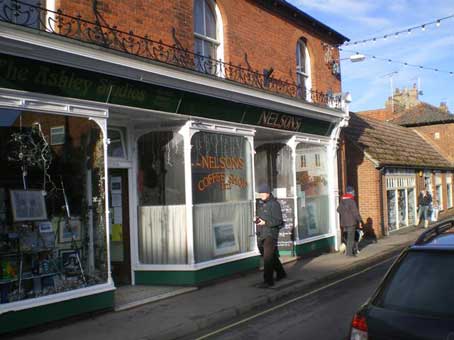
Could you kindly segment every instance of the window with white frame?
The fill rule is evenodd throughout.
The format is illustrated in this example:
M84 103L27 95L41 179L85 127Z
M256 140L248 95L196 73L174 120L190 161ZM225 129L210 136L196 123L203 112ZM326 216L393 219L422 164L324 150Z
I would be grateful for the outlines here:
M315 154L315 167L320 167L321 164L320 159L320 154Z
M441 174L436 174L435 179L435 189L436 199L436 203L438 206L439 210L443 210L443 196L442 183L442 179Z
M313 237L324 235L329 233L329 207L328 176L327 147L324 145L305 143L302 142L297 144L296 151L297 156L304 156L308 159L318 159L318 165L313 162L309 162L308 166L304 168L296 168L296 174L297 217L298 219L298 239L302 240Z
M222 59L222 53L220 53L221 39L220 32L222 28L219 22L221 20L219 10L217 10L215 2L212 0L194 0L194 28L195 44L194 51L196 55L194 59L196 69L202 72L213 74L219 73L218 66L216 60L218 59Z
M65 127L63 126L60 126L56 127L51 127L50 129L50 133L51 145L60 145L64 144L65 140Z
M451 208L453 207L452 192L452 174L448 174L446 175L447 189L447 208Z
M414 225L416 224L416 219L417 209L415 177L414 173L405 173L401 174L395 173L390 173L386 175L387 203L388 226L390 230L395 230L404 227Z
M296 48L296 74L298 90L298 96L303 99L310 101L310 91L311 87L310 84L311 80L310 73L310 59L309 54L307 48L305 39L302 38L298 40Z
M306 157L305 155L301 155L300 162L301 162L300 164L301 168L306 168L307 164L306 161Z
M123 129L119 128L109 128L108 131L109 144L108 145L108 155L109 157L118 158L122 158L122 159L126 158L126 149L125 140L124 136Z

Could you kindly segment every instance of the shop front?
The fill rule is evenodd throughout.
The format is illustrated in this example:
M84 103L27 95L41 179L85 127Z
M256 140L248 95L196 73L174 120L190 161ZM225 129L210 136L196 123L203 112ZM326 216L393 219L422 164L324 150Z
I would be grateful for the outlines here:
M3 91L0 101L0 160L2 167L0 178L0 333L82 313L112 307L114 286L110 278L109 247L107 240L106 187L106 139L105 134L107 110L97 107L91 107L69 102L52 102L30 95L16 98L5 96Z
M134 284L196 285L236 273L258 268L260 259L256 244L254 219L256 183L268 182L283 207L285 222L280 242L282 252L300 255L314 251L328 251L335 248L337 235L335 205L337 192L336 147L339 130L345 116L342 111L310 105L289 106L289 100L240 87L236 92L216 87L217 96L205 94L180 80L172 87L139 80L132 66L120 75L112 75L107 64L100 63L97 72L77 67L0 53L0 100L2 132L2 162L6 167L1 176L1 245L2 262L0 318L1 333L18 327L24 318L29 319L27 326L84 312L112 307L114 286ZM213 88L223 83L213 80Z

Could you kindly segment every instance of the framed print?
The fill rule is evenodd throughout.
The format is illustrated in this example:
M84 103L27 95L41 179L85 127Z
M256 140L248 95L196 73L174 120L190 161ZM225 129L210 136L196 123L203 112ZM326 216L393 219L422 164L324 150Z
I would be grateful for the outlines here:
M45 197L41 190L10 190L12 213L14 222L23 221L32 221L47 220L47 214L45 201Z
M79 218L72 218L68 220L65 219L60 222L59 229L59 242L62 243L70 242L74 239L76 241L80 240L81 236L81 222Z
M74 274L80 272L79 265L78 249L62 249L59 254L61 259L62 269L66 274L70 273Z
M233 224L229 224L225 223L226 224L217 224L213 225L214 241L214 252L215 256L227 254L237 252L239 248L237 240L235 236L234 228Z

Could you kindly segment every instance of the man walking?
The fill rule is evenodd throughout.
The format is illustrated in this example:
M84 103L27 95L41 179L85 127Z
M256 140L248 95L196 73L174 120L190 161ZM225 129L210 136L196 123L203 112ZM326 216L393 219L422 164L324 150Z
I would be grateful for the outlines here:
M267 184L261 184L258 188L258 195L259 199L257 200L256 209L257 216L255 222L257 226L257 237L259 250L264 260L264 282L259 286L262 288L268 288L274 286L274 271L277 273L276 282L286 277L285 271L279 259L279 256L277 244L279 233L279 229L283 227L283 222L282 213L280 205L271 193L270 188Z
M346 256L357 256L357 248L355 245L355 235L357 226L362 224L362 220L356 203L354 199L355 193L354 189L350 186L347 185L346 194L342 195L339 206L338 206L337 210L340 215L340 225L343 233L346 233Z

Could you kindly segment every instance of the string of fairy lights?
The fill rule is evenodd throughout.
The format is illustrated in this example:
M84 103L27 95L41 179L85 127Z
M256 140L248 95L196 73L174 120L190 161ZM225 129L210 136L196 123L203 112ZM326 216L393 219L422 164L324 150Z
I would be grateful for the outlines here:
M406 67L416 68L422 70L430 71L447 74L454 77L454 70L446 70L438 68L415 64L400 60L390 58L382 57L370 54L363 53L358 51L354 51L342 48L342 46L354 46L354 47L371 42L375 43L380 40L385 40L392 37L398 37L404 34L410 34L416 30L426 31L430 26L440 27L442 22L454 18L454 14L452 14L435 20L418 25L410 27L390 33L352 42L347 42L339 47L339 51L353 53L353 56L363 56L373 60L383 61L388 63L397 64ZM353 61L354 57L349 58Z
M386 58L368 54L362 53L358 51L347 50L343 49L338 49L341 51L346 52L353 53L357 55L362 55L373 60L385 61L386 62L396 64L400 64L401 66L408 67L417 68L422 70L433 71L435 72L449 74L450 76L454 76L454 71L450 71L428 66L414 64L389 58Z
M454 18L454 14L441 18L428 22L397 31L390 33L361 40L350 42L345 42L342 46L347 46L364 44L370 42L376 42L379 40L385 40L392 37L398 37L404 34L410 34L416 30L426 31L430 26L440 27L442 22L443 21Z

